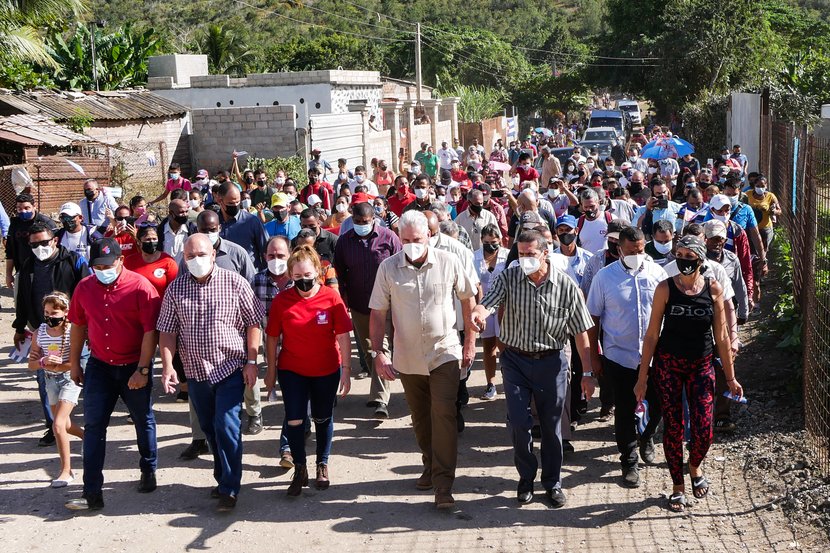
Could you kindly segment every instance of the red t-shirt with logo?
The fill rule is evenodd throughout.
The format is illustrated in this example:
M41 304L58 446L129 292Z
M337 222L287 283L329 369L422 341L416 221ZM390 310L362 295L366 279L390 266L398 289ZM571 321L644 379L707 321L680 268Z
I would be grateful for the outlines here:
M145 277L156 289L159 295L163 298L166 288L178 276L178 266L173 258L169 255L162 252L161 257L153 263L145 263L142 255L133 255L125 258L124 263L126 268Z
M327 376L339 369L341 361L340 352L335 336L352 331L352 324L345 305L339 293L331 288L322 285L317 294L309 298L302 298L296 288L289 289L277 295L272 302L266 330L267 335L275 337L282 335L282 345L276 367L309 377Z
M520 182L539 180L540 176L537 170L531 166L530 168L526 170L521 166L517 166L516 171L520 178Z

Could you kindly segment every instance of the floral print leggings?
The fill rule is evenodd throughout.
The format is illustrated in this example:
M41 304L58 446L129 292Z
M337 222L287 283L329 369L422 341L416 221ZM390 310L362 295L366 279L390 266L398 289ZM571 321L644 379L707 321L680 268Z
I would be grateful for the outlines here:
M683 484L683 458L684 424L682 394L684 387L688 398L691 432L689 463L693 466L699 466L705 457L711 444L713 435L713 415L715 384L715 375L712 355L692 360L680 358L664 353L657 353L654 364L654 375L657 392L659 396L665 424L663 440L664 451L673 484L677 486Z

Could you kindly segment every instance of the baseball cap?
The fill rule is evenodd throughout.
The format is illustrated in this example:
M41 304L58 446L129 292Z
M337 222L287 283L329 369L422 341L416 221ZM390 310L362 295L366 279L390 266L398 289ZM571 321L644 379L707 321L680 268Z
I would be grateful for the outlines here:
M308 196L307 201L307 206L312 207L318 204L322 203L322 202L321 198L317 195L316 194L312 194Z
M66 202L61 206L60 211L60 215L68 215L74 217L82 214L80 208L76 203L72 202Z
M318 148L314 148L311 153L313 154L317 154L321 153L321 150Z
M531 229L541 225L547 226L546 222L545 222L537 212L533 211L527 211L522 214L521 218L521 222L522 228Z
M717 194L711 198L709 203L711 209L719 210L728 205L731 205L729 198L723 194Z
M272 197L271 203L271 207L282 206L287 206L290 204L290 200L288 196L283 193L275 193Z
M118 242L112 238L103 238L92 243L90 247L90 257L89 266L100 265L113 265L122 254L121 248Z
M374 199L375 197L363 192L359 192L352 195L351 201L352 205L356 205L362 203L368 203Z
M726 240L727 236L727 230L726 226L722 221L713 219L708 221L704 225L704 233L706 238L720 237Z
M573 229L577 227L577 220L573 215L567 214L559 217L556 221L556 226L566 225Z
M200 179L208 178L209 175L207 170L203 169L201 169L197 172L196 176L199 180Z
M608 223L606 238L619 239L619 235L621 231L628 226L625 222L619 219L614 219Z

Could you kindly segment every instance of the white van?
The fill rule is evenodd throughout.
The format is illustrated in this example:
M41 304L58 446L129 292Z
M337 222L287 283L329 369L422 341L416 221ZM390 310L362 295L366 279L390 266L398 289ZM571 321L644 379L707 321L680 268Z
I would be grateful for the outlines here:
M617 101L617 110L626 111L630 116L632 124L639 125L642 121L640 107L636 100L631 100L623 99Z

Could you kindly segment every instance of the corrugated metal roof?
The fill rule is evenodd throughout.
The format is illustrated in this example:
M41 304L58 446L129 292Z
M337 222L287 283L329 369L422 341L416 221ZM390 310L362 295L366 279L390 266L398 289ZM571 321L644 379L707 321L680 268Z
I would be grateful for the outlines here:
M130 90L126 91L92 92L8 92L0 95L0 103L4 103L14 109L26 114L39 114L58 120L63 120L76 116L79 112L88 114L95 120L127 120L177 116L187 113L188 109L184 106L148 91L140 90Z
M58 124L47 117L40 115L22 115L0 117L0 140L8 140L28 145L35 145L44 144L56 147L64 147L84 143L103 143L103 142L83 134L77 133L64 126Z

